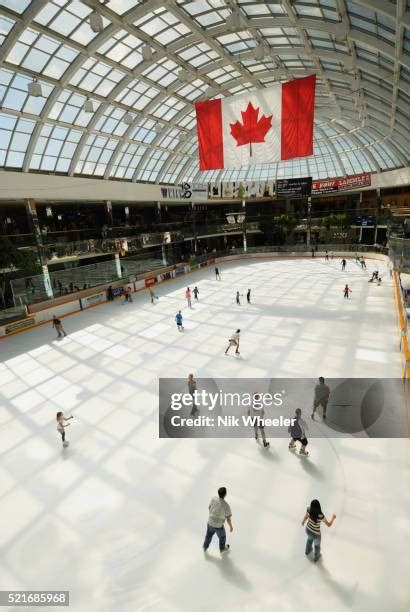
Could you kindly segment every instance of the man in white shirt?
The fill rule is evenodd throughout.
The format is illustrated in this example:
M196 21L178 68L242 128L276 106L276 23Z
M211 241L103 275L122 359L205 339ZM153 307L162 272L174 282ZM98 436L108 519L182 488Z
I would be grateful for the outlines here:
M229 349L233 346L235 346L236 347L235 354L239 354L240 333L240 329L237 329L235 333L232 334L229 340L229 344L224 354L228 354Z
M212 498L209 505L209 515L206 534L203 546L204 552L206 552L212 540L214 534L216 533L219 540L219 547L221 554L223 554L229 551L230 546L226 544L226 533L224 525L226 519L231 533L233 530L231 519L232 513L229 505L225 500L227 492L226 487L220 487L218 490L218 495Z

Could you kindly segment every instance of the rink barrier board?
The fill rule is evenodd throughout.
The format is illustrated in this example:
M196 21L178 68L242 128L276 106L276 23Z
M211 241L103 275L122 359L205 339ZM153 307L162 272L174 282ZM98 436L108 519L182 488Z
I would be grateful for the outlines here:
M216 258L211 258L193 266L186 264L175 266L165 266L158 274L153 276L152 272L139 275L132 281L125 283L123 279L110 283L105 284L103 290L96 291L67 302L60 302L64 295L54 299L52 306L49 301L35 304L36 312L29 312L28 320L34 318L34 322L27 323L27 318L16 321L0 327L0 340L15 334L32 329L52 321L52 317L48 311L53 310L53 313L63 318L107 302L107 299L97 299L95 303L92 303L94 297L106 292L107 287L111 285L115 289L121 290L125 286L130 286L135 292L147 289L146 279L155 279L151 286L166 282L184 274L189 274L203 268L226 262L244 259L278 259L283 260L312 258L310 250L306 252L291 252L287 253L279 252L239 254ZM386 262L390 259L387 255L375 253L363 253L367 260L374 259ZM347 259L355 259L351 252L333 253L335 258L345 257ZM315 257L320 258L325 256L325 252L315 252ZM36 310L40 305L44 305L41 310ZM8 331L11 326L14 331ZM409 364L409 376L410 374L410 362ZM120 297L120 293L116 297Z

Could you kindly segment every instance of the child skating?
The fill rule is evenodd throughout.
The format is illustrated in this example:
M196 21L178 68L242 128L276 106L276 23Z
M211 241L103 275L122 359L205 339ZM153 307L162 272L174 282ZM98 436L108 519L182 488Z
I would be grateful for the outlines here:
M215 267L215 274L216 280L221 280L221 278L218 267Z
M298 454L306 456L309 454L306 450L306 446L308 445L308 441L306 437L307 425L301 415L303 413L299 407L295 412L295 416L293 419L293 425L289 425L288 432L291 436L289 444L289 449L296 449L296 442L300 442L301 447Z
M240 305L240 294L238 290L236 293L236 304L239 305Z
M240 338L240 329L237 329L235 333L233 333L228 342L229 342L228 346L224 354L228 354L229 351L231 347L235 346L236 347L235 354L239 355L240 354L239 350Z
M74 418L72 417L74 416L66 417L65 417L63 412L59 411L56 415L57 427L57 431L60 433L62 441L63 447L68 447L70 443L66 440L65 429L67 427L71 424L66 422Z
M342 271L344 271L346 267L346 264L347 262L345 258L344 257L341 261L342 269Z
M320 526L322 521L330 528L337 516L334 514L329 522L322 511L320 503L317 499L311 501L310 505L307 509L301 524L304 526L307 520L307 525L305 529L307 537L305 549L305 555L307 556L311 553L314 544L314 562L320 561L321 553L321 533Z
M349 298L349 293L353 292L352 291L347 284L346 284L344 288L344 298L347 299Z
M193 290L194 298L197 302L198 300L199 291L196 285L194 289Z
M251 304L251 289L248 289L246 297L247 297L247 303L250 304Z
M177 326L179 332L182 332L184 330L183 323L183 319L181 311L178 311L178 312L175 317L176 322Z
M186 301L187 299L187 304L189 308L192 308L191 295L191 291L189 287L188 287L185 293Z

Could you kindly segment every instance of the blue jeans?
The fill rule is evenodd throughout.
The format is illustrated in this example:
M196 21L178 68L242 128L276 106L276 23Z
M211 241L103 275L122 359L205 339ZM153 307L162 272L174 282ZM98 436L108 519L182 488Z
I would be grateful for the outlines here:
M320 556L321 539L321 535L313 532L306 527L305 532L306 530L307 539L305 553L307 555L312 551L313 543L314 545L314 560L317 562Z
M204 550L207 550L212 540L214 534L216 533L219 540L219 548L221 552L225 549L226 541L226 532L224 526L219 528L210 526L211 525L207 524L207 530L203 546Z

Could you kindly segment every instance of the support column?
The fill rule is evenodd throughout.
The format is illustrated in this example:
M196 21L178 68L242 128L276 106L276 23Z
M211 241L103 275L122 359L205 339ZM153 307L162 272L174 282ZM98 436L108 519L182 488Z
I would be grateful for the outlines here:
M117 276L120 280L122 277L122 271L121 266L119 253L115 253L115 265Z
M165 267L166 266L168 265L167 262L166 252L166 248L164 244L163 243L161 248L162 252L162 261Z
M247 245L246 226L246 201L244 200L242 200L242 206L244 217L245 215L243 230L243 250L245 254L247 251Z
M47 264L47 260L45 256L41 233L38 220L35 200L31 198L26 200L26 209L29 219L29 223L35 239L36 246L38 257L42 268L43 284L47 297L53 298L53 292Z
M311 197L309 196L307 200L307 243L306 241L307 246L310 246L311 242Z

